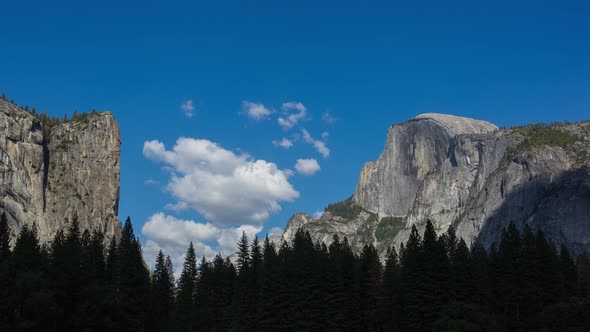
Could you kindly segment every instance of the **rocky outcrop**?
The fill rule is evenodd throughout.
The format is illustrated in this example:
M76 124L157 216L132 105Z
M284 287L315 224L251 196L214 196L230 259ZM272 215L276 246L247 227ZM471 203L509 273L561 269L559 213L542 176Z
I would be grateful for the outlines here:
M109 237L118 235L121 227L118 218L120 151L120 137L118 124L110 113L104 112L82 117L75 121L65 122L44 130L43 125L35 116L11 103L0 99L0 211L6 212L14 238L24 224L36 225L39 237L43 241L51 240L58 230L66 228L68 223L76 213L82 229L100 229Z
M497 130L496 126L487 122L446 115L432 114L424 114L404 123L393 125L389 130L384 151L377 161L367 163L362 170L353 199L361 206L382 216L390 215L405 216L413 206L418 192L422 187L426 178L436 171L446 162L457 162L449 159L449 154L455 145L455 137L462 134L485 133Z
M413 224L421 231L427 220L431 220L439 233L446 232L451 225L457 230L457 234L470 243L478 236L487 246L497 241L503 228L512 221L522 228L525 224L541 229L557 244L565 244L578 252L590 249L590 122L545 126L531 126L508 129L501 129L488 122L440 114L423 114L413 119L390 127L383 153L376 162L369 162L363 167L352 201L340 203L357 205L363 211L355 216L344 212L336 221L333 213L326 213L316 221L308 216L296 215L306 220L300 227L310 232L315 240L329 242L333 234L344 235L358 248L367 243L373 243L383 253L388 245L396 246L406 241ZM293 232L288 224L284 236L287 240ZM351 211L343 208L334 211Z

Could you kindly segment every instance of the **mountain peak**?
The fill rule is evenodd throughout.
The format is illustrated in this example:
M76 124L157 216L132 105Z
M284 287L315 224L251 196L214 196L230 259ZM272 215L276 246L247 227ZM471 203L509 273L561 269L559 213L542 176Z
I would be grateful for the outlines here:
M413 119L429 119L437 122L447 128L452 135L465 134L479 134L489 132L499 128L495 125L486 121L463 117L445 114L435 113L425 113L417 116Z

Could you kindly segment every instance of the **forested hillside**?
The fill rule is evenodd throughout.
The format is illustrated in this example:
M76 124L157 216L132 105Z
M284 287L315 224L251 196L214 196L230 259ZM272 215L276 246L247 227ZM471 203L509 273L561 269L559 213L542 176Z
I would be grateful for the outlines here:
M379 260L378 253L372 245L365 246L360 255L355 255L346 239L334 238L330 246L312 242L308 233L299 230L291 243L283 242L278 248L267 238L261 244L256 237L250 243L245 235L241 238L236 266L219 255L210 261L203 257L198 264L192 244L188 248L179 280L175 281L170 258L160 253L151 274L143 262L140 243L135 237L130 220L126 221L121 239L105 248L102 233L80 232L77 220L71 220L67 233L59 232L49 245L40 245L35 228L24 227L10 251L6 217L0 221L0 331L267 331L271 330L386 331L541 331L589 330L590 323L590 258L586 254L573 259L565 247L555 248L541 232L525 228L521 232L512 224L504 230L500 244L488 251L476 242L470 251L465 242L457 239L452 229L441 237L437 236L430 221L422 237L414 227L408 242L398 251L390 248L384 266Z

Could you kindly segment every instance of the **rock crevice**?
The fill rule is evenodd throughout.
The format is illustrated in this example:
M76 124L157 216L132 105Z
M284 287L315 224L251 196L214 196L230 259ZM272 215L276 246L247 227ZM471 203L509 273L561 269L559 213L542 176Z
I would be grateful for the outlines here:
M119 180L120 174L120 136L118 124L110 112L102 112L86 117L82 120L65 122L52 127L48 131L37 117L9 102L0 99L0 212L6 212L14 239L24 224L36 226L40 240L44 242L51 240L57 231L66 228L68 223L76 213L82 229L99 230L104 231L107 238L118 235L120 231L120 223L118 219Z
M329 242L334 234L347 235L350 242L360 244L373 243L383 253L387 246L397 246L406 241L414 224L422 232L427 220L431 220L439 233L446 232L450 226L470 245L477 237L489 246L500 238L502 229L512 221L522 228L526 223L534 229L541 229L557 244L564 244L577 251L590 250L590 198L587 194L590 181L590 122L509 128L500 128L488 122L448 115L428 113L390 127L383 152L376 162L367 162L361 172L351 203L365 211L357 216L337 219L329 212L316 221L307 215L301 227L309 231L315 240ZM288 240L293 231L287 226L284 237Z

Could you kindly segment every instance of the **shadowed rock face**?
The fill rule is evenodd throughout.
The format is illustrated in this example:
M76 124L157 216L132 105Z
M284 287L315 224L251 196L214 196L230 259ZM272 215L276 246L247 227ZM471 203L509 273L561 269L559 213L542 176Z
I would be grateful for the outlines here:
M43 127L39 120L34 116L11 103L0 100L0 211L6 212L14 238L24 224L36 225L39 237L43 241L50 241L57 231L66 228L69 220L77 213L82 230L103 230L107 238L118 236L121 227L117 216L118 212L120 165L120 137L118 124L110 113L104 112L89 116L87 121L73 121L52 127L48 135L44 135Z
M558 135L575 137L572 142L553 144L552 140L539 140L540 144L530 144L526 132L518 129L501 129L488 122L440 114L423 114L413 119L390 127L384 150L377 161L367 163L362 170L352 202L363 208L364 212L356 216L343 218L327 213L317 221L306 215L302 228L310 232L314 240L330 242L333 234L346 235L355 248L366 243L373 243L382 253L388 245L398 246L407 240L412 224L422 231L427 220L431 220L439 233L446 232L451 225L457 230L457 234L469 244L478 236L487 246L497 241L503 228L512 221L522 228L527 223L534 229L542 229L557 244L563 243L578 252L590 249L590 157L590 122L553 126L549 128ZM392 222L388 216L395 216L402 222L385 226L385 221ZM288 225L284 237L287 241L294 232Z

